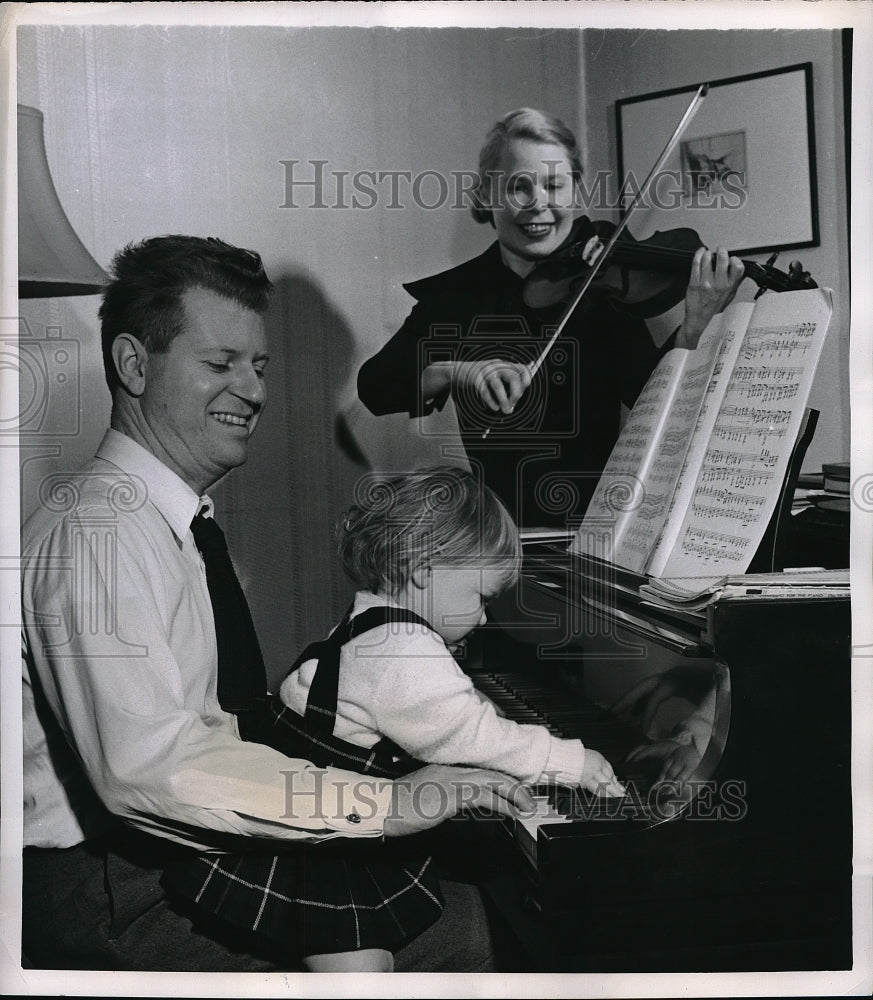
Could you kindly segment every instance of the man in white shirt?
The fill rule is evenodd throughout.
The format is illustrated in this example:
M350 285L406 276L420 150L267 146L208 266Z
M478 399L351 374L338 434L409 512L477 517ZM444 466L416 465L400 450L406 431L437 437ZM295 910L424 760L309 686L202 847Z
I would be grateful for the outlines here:
M237 934L230 945L215 927L195 925L167 901L158 881L163 861L185 847L212 850L257 844L272 854L281 842L405 835L437 824L466 803L508 811L531 804L529 796L495 773L430 766L399 782L383 781L286 757L265 746L240 740L237 718L218 704L216 629L204 569L189 526L196 514L213 510L206 490L247 458L248 442L264 405L267 350L263 319L271 287L258 255L211 239L169 235L128 247L117 256L101 310L104 363L113 402L111 425L94 459L80 473L55 483L23 530L24 833L23 948L26 964L47 968L249 971L285 967ZM478 971L492 967L482 903L471 887L446 884L446 910L438 923L396 956L397 970Z

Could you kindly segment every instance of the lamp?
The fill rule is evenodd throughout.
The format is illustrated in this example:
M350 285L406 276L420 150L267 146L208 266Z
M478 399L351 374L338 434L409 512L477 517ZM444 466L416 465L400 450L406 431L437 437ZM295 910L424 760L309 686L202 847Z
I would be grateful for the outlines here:
M19 296L23 298L83 295L98 293L110 279L80 241L63 210L51 177L45 150L42 112L35 108L18 104Z

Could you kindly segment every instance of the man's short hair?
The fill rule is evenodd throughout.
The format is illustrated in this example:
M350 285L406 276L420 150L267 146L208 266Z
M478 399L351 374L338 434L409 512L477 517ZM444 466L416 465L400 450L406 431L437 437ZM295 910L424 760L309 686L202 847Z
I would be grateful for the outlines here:
M112 356L112 345L120 334L127 333L136 337L150 352L162 353L184 329L185 318L182 297L189 289L200 288L213 292L257 313L265 312L269 304L272 284L266 274L260 256L253 251L235 247L218 239L179 235L165 235L130 244L116 254L112 264L113 278L104 293L100 310L102 351L105 375L111 392L119 383Z

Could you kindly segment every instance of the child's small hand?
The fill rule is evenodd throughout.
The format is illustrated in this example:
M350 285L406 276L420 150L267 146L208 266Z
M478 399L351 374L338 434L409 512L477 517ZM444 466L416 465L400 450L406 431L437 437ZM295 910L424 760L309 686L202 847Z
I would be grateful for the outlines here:
M616 777L612 766L606 758L596 750L586 747L581 786L598 795L611 796L622 796L626 794L626 790Z

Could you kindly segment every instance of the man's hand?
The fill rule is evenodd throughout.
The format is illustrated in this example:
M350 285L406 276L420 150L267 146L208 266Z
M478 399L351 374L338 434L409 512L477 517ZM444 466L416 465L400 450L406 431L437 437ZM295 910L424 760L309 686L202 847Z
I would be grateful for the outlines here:
M480 808L511 816L521 812L532 812L536 806L529 789L513 779L494 771L441 765L427 765L419 770L394 781L390 816L386 818L383 829L386 837L402 836L417 833L435 826L466 808Z

